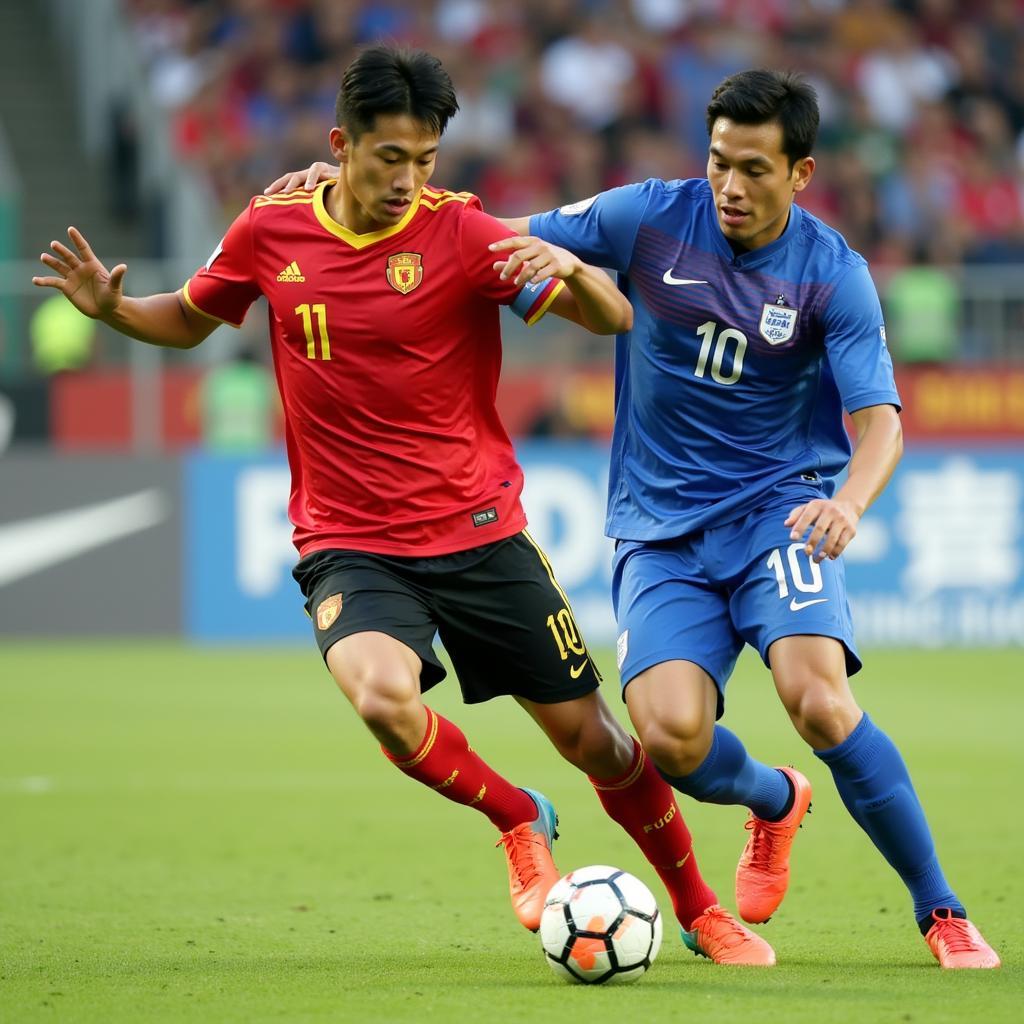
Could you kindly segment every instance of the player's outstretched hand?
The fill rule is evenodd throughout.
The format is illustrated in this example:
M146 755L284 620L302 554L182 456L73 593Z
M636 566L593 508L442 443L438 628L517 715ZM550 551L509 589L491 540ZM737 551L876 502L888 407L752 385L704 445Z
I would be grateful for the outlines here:
M860 515L851 503L832 499L816 499L792 509L783 525L791 527L791 541L805 540L804 552L819 563L827 557L833 559L840 555L855 535Z
M61 291L70 302L85 315L95 319L102 319L117 309L123 298L123 281L127 268L125 264L118 264L111 272L98 260L84 236L75 227L68 227L68 235L77 252L58 241L51 242L52 253L41 253L40 260L58 276L32 277L32 284L41 287L51 287Z
M518 236L504 239L489 245L491 251L497 253L510 252L507 258L494 263L493 267L504 281L514 277L514 283L520 287L528 283L536 283L553 277L567 280L583 266L579 258L567 250L533 236Z
M287 172L270 184L264 191L264 195L269 195L301 189L311 192L321 181L339 178L340 171L339 166L319 161L302 170Z

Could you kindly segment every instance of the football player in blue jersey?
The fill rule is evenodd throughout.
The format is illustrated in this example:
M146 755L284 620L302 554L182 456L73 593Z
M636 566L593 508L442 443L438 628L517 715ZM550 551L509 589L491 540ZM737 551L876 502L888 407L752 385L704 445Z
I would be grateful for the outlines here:
M587 262L613 269L634 308L634 326L616 342L616 412L610 467L607 531L616 541L612 594L618 623L618 664L629 714L647 751L674 788L700 801L747 806L749 836L736 872L737 909L747 922L767 922L786 894L791 844L812 797L808 780L794 768L771 768L752 759L737 736L719 724L729 675L745 642L760 652L795 728L830 770L844 805L909 888L918 925L939 963L945 968L993 968L1000 963L942 874L924 812L897 747L855 702L847 678L860 669L845 590L842 556L867 508L888 482L902 452L899 408L879 300L864 259L836 232L793 202L812 180L819 107L813 88L793 74L756 69L729 77L716 89L707 108L708 178L631 184L554 211L506 222L514 229L569 249ZM522 238L495 243L496 268L521 284L534 279L535 242ZM306 187L333 168L314 165L271 186ZM852 417L857 439L853 449L843 425L843 409Z
M833 230L793 202L812 180L819 105L812 87L794 74L755 69L729 77L714 91L707 112L709 144L707 180L650 181L618 188L568 207L512 222L513 228L568 248L588 262L614 269L636 312L633 330L616 341L616 410L608 499L608 533L617 540L613 579L620 672L629 713L644 746L673 787L701 801L748 806L750 835L736 871L736 900L743 919L767 922L786 894L791 843L811 800L808 780L792 768L771 768L752 759L737 736L719 724L727 682L743 644L753 645L772 672L778 693L797 731L830 769L843 803L909 888L917 924L942 967L996 968L1000 959L973 925L942 873L924 812L897 747L855 701L847 679L860 668L845 591L842 556L867 508L888 482L902 452L899 407L879 300L864 260ZM512 240L492 247L507 261L502 273L530 281L531 245ZM857 439L853 452L843 424L843 409L852 417Z

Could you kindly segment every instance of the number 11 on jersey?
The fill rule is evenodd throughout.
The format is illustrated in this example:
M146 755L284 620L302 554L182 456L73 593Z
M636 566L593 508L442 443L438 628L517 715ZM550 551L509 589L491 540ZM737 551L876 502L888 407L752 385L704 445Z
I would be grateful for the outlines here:
M317 359L316 342L314 336L311 312L316 317L320 346L320 358L324 360L330 360L330 341L327 328L326 307L324 303L311 304L305 303L296 307L294 312L301 316L307 345L307 359Z

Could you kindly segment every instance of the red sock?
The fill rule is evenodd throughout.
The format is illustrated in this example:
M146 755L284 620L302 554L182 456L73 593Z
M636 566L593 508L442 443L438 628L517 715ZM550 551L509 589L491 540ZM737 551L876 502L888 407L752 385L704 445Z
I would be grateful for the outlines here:
M453 802L473 807L485 814L500 831L505 832L524 822L531 821L537 816L537 808L530 796L510 783L492 769L471 749L465 736L458 727L428 708L426 733L418 748L409 755L394 755L382 747L384 754L407 776L433 789Z
M638 742L634 739L634 757L628 772L618 779L606 780L590 779L605 810L612 819L619 823L637 844L664 883L671 897L675 915L684 928L689 929L694 920L718 899L702 878L692 848L691 836L677 805L674 792L663 779Z

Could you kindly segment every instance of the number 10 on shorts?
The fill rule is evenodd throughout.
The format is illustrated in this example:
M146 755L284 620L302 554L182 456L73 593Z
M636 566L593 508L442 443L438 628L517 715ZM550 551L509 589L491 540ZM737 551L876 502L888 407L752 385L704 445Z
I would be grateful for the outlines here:
M578 656L585 654L585 648L571 613L567 608L563 608L555 615L549 615L546 623L553 636L563 661L567 660L571 653Z
M823 580L820 565L804 552L804 542L789 544L784 559L781 547L774 549L768 557L766 564L774 572L779 591L779 599L786 599L790 593L790 584L799 593L819 593L823 587ZM795 611L805 604L794 599L790 606ZM805 566L810 578L805 577ZM819 603L817 600L809 603ZM823 598L818 601L828 600Z

